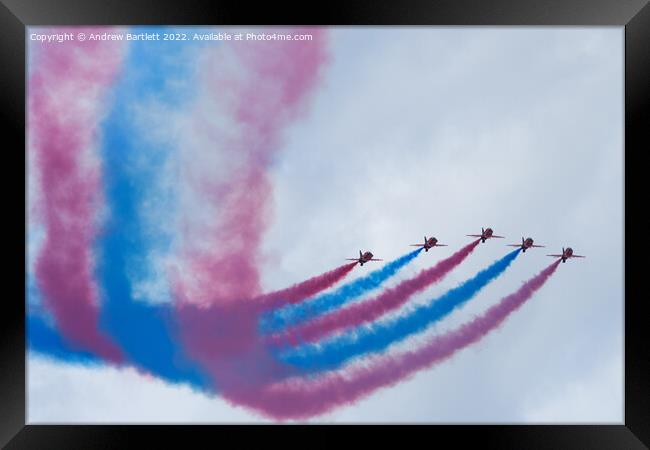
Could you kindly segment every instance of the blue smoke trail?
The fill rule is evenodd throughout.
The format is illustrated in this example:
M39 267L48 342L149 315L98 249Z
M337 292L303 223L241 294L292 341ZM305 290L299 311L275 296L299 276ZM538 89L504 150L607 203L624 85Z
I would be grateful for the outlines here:
M169 188L151 187L160 177L166 163L172 155L171 145L146 139L151 135L137 125L136 115L140 105L158 105L162 112L181 108L188 101L187 82L193 75L196 46L182 41L133 41L130 46L124 69L113 94L113 105L103 125L102 152L106 199L110 214L106 228L97 245L98 258L97 273L103 296L100 324L120 346L129 359L139 366L171 382L185 382L200 388L207 382L195 364L186 359L175 333L172 309L168 302L156 305L142 300L143 296L137 293L134 284L143 279L163 279L165 275L157 275L149 263L151 253L166 254L171 237L164 232L156 231L156 227L146 215L144 206L153 202L163 203L154 206L160 225L170 218L174 207L173 191ZM134 32L173 32L177 30L155 27L137 28Z
M391 277L400 269L409 263L422 251L421 247L393 261L363 277L342 286L330 293L323 294L295 305L289 305L266 314L261 319L260 327L263 332L272 333L280 330L285 327L297 324L324 314L378 287Z
M57 331L54 327L49 325L44 318L32 313L27 316L26 327L26 332L28 339L28 347L29 351L38 352L63 361L90 364L101 364L101 359L91 353L81 350L76 349L64 338Z
M519 253L520 248L509 253L470 279L450 290L437 299L405 315L384 323L378 323L368 326L360 327L353 331L318 344L308 344L288 351L279 357L285 362L303 368L309 371L319 371L337 368L355 356L382 351L391 345L423 330L433 323L440 320L475 296L484 287L505 271Z

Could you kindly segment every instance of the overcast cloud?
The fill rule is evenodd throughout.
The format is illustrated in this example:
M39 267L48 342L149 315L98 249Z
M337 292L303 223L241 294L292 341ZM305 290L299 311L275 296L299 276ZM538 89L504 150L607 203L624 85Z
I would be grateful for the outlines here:
M415 297L415 302L425 301L456 285L508 251L505 245L529 236L548 247L521 254L509 270L460 310L427 332L436 333L454 327L498 301L552 261L544 255L570 245L587 259L563 263L547 285L501 327L474 346L396 386L381 390L351 407L338 410L313 421L482 423L563 422L623 423L623 28L433 28L343 28L332 29L330 37L330 60L305 116L286 131L284 146L270 167L274 190L273 224L265 235L262 275L266 290L282 287L333 267L362 250L371 250L379 258L392 259L409 251L408 244L420 242L425 233L450 246L423 253L390 283L405 279L469 242L465 235L489 226L508 239L487 241L442 282ZM250 422L260 417L218 399L142 376L132 370L64 365L32 354L29 360L29 422ZM373 269L370 265L355 269L352 278ZM402 345L414 346L420 337Z

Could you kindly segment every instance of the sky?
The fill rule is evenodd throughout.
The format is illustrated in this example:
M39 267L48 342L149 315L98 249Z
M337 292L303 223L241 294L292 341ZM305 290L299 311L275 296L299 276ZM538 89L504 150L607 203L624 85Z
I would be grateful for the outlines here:
M421 254L384 284L390 288L454 252L483 227L491 227L505 240L488 240L440 282L413 296L407 304L380 320L388 320L438 297L510 251L504 246L530 236L547 248L530 250L518 256L507 272L483 288L476 297L422 333L398 344L397 349L410 349L479 315L553 261L545 256L567 246L588 258L562 263L544 287L491 334L445 361L357 401L307 420L311 423L623 423L623 28L557 27L336 27L327 29L323 43L326 53L302 103L279 112L271 150L262 155L269 191L259 198L261 239L253 250L218 240L226 219L213 225L212 217L228 217L221 203L205 204L193 183L178 183L178 170L207 185L253 163L248 154L211 151L212 144L228 149L251 136L221 111L242 88L197 92L196 85L209 87L215 76L249 77L247 72L222 72L238 55L223 42L151 47L141 55L127 47L118 50L127 63L141 57L167 77L146 79L144 91L135 70L109 86L103 100L95 100L103 128L87 150L109 180L116 146L127 152L129 164L147 181L135 187L133 197L108 189L103 195L108 203L122 205L122 218L139 217L132 241L101 241L94 253L99 303L105 302L98 321L138 355L159 352L137 344L111 313L105 298L132 295L140 318L148 315L149 306L174 302L166 267L175 267L182 286L201 297L201 266L196 279L186 272L190 258L204 246L243 255L242 272L250 264L257 266L261 292L274 291L328 270L367 249L386 261L399 257L426 234L448 245ZM27 353L28 423L252 423L271 419L185 384L170 383L130 367L118 367L103 362L65 361L32 349ZM46 308L34 283L38 254L43 251L43 225L33 212L28 227L28 302L35 314ZM29 206L42 204L33 161L29 159ZM256 83L263 106L278 95L272 84ZM354 268L344 282L357 278L385 263L377 262ZM30 74L38 62L38 52L31 43ZM120 283L110 268L121 264L126 267ZM159 371L170 370L160 358L148 362ZM211 63L200 59L220 50L220 58ZM32 137L28 151L40 144Z

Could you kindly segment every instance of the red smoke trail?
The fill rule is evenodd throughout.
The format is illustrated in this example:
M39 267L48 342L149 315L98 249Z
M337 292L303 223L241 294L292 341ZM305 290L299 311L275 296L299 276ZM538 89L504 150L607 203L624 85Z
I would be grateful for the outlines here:
M259 316L263 310L290 302L294 303L300 300L311 296L331 286L345 276L356 266L357 262L347 264L284 289L266 294L251 300L242 299L241 301L227 304L197 305L185 302L178 306L179 329L182 330L184 343L190 354L200 359L204 367L220 381L234 377L239 380L245 372L246 382L255 384L264 383L282 376L286 378L289 368L277 363L257 337Z
M174 281L184 300L200 304L231 303L239 299L256 297L260 292L258 255L263 233L270 219L272 200L271 186L266 169L274 153L279 149L284 128L304 112L305 101L318 79L318 75L325 60L325 32L321 29L273 29L274 33L310 33L314 39L307 41L239 41L206 49L200 64L203 96L198 99L188 135L181 156L181 171L184 181L181 196L181 210L187 204L188 212L181 223L182 233L181 255Z
M222 385L248 386L252 388L297 374L295 369L277 361L258 337L258 323L259 305L246 301L223 305L217 304L208 306L185 303L178 306L178 324L185 350L185 354L197 361L204 372L210 376L216 389L220 391Z
M503 323L508 316L515 311L537 291L541 288L558 267L559 261L555 262L526 282L515 292L507 296L480 316L445 334L433 337L429 342L417 350L404 352L393 356L385 356L368 365L310 380L306 379L296 379L252 389L248 386L245 390L235 383L228 386L221 385L222 394L232 402L248 406L276 419L305 419L351 403L367 395L380 388L392 385L412 375L416 372L443 361L462 349L476 342Z
M403 305L409 297L440 280L448 273L462 262L477 246L480 240L476 240L465 246L449 257L439 262L433 267L423 270L416 276L384 291L379 295L369 300L339 310L288 330L284 333L272 336L269 340L276 345L284 342L307 341L316 341L325 336L346 328L371 322L390 311Z
M92 244L96 235L95 221L101 200L100 167L91 148L96 144L102 101L121 63L122 47L118 42L92 41L70 41L39 45L36 63L29 81L29 138L42 188L38 214L42 217L46 233L45 241L35 265L36 279L44 295L44 303L52 313L62 334L84 350L89 350L110 361L121 361L120 351L109 338L97 329L98 315L98 293L93 278ZM57 33L84 31L88 34L107 31L107 29L56 29Z
M268 309L277 308L287 304L293 304L312 296L332 286L343 278L356 266L357 262L346 264L327 272L287 288L260 296L255 300L260 303L261 308Z
M249 168L243 168L224 182L225 186L220 186L216 192L198 194L205 197L207 203L217 204L220 211L220 221L205 229L194 231L191 224L183 224L183 233L191 242L191 247L182 249L181 256L183 271L174 273L171 277L178 291L184 293L181 297L185 301L207 305L228 302L244 298L251 298L258 295L260 288L257 255L262 233L268 222L270 191L271 187L264 169L251 163ZM198 244L203 239L204 245Z
M277 365L258 337L258 317L261 307L286 300L296 302L304 294L329 286L352 269L347 265L324 277L280 292L261 296L262 302L249 301L260 296L258 257L262 236L269 219L269 209L272 202L270 182L266 170L274 154L280 147L282 132L302 112L325 59L325 33L323 29L292 30L288 33L310 33L314 38L310 41L280 41L238 42L207 49L200 67L206 95L199 98L193 120L191 133L181 155L182 191L180 196L181 206L190 205L182 223L180 262L174 274L173 288L178 300L176 305L180 337L188 356L196 361L213 377L216 387L235 382L257 385L276 378Z

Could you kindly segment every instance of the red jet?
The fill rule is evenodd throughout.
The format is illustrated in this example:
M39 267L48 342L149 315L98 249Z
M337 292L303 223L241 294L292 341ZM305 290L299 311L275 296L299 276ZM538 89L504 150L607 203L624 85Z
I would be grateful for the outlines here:
M348 260L357 261L362 267L364 263L365 263L369 261L383 261L383 259L377 259L373 258L374 255L369 251L362 253L360 249L359 254L359 258L349 258L345 260Z
M493 234L493 230L490 228L483 229L482 227L482 233L481 235L477 235L471 234L466 236L477 237L479 237L483 243L487 240L485 239L494 238L505 238L502 236L498 236Z
M522 236L522 240L521 244L510 244L507 246L517 247L521 247L523 253L524 252L529 248L534 247L543 247L545 246L538 245L534 245L534 241L533 239L529 237L525 239Z
M548 256L561 258L563 263L565 263L567 259L574 258L585 258L585 256L584 256L573 254L573 249L569 247L565 249L563 246L562 253L563 254L556 254L546 255Z
M426 238L428 237L424 236L424 243L422 244L412 244L409 246L423 247L427 253L429 249L433 247L440 246L448 246L444 244L439 244L437 239L434 237Z

